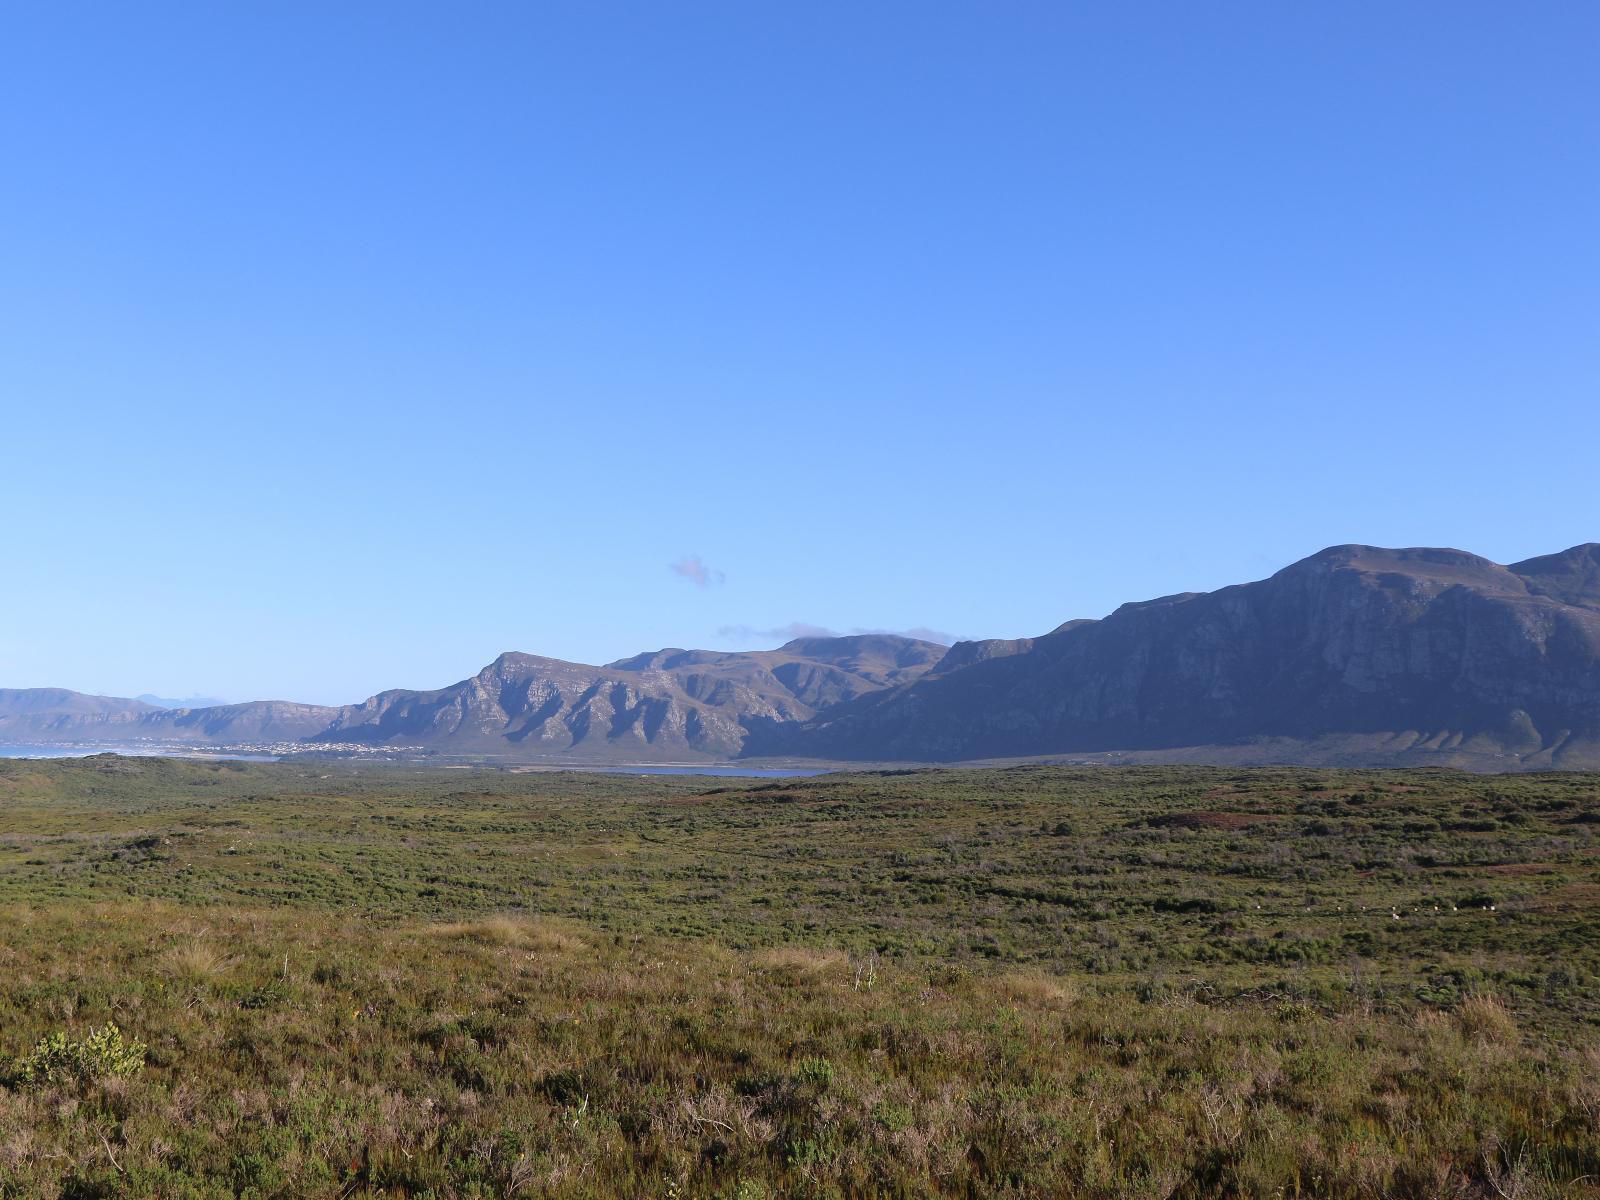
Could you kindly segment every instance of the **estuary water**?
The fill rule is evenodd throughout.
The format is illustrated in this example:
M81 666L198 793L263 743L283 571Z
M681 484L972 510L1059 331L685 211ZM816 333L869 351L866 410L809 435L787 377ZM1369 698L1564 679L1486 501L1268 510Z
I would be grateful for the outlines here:
M0 758L48 759L77 758L109 753L125 756L261 762L279 761L280 755L171 746L162 748L157 746L0 744ZM579 766L559 765L543 769L631 775L693 775L738 778L801 778L830 773L824 768L764 768L733 766L665 765L631 765Z
M124 756L268 762L277 760L279 756L273 755L220 751L216 752L179 747L137 747L110 745L61 745L0 744L0 758L52 759L61 758L78 758L109 753Z
M830 773L826 768L752 768L733 766L656 766L640 765L591 768L602 773L648 775L689 775L752 778L793 778L810 777Z

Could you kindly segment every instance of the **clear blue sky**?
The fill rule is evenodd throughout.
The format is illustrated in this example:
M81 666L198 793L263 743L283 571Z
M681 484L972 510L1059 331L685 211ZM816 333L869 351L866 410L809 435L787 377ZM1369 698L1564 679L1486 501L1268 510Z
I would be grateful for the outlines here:
M784 627L935 629L966 636L1022 636L1135 599L1257 578L1330 543L1451 544L1506 561L1600 538L1600 9L1594 3L968 3L14 4L0 16L0 495L0 685L349 702L386 686L443 686L511 647L593 662L661 646L772 646Z

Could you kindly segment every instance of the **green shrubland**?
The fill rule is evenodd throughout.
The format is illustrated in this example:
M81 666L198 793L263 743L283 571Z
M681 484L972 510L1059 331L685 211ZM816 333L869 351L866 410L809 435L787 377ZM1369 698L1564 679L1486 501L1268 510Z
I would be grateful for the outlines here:
M1037 768L857 775L774 782L152 762L0 763L0 1197L610 1196L1575 1197L1600 1195L1600 779L1574 775L1481 778L1450 773Z

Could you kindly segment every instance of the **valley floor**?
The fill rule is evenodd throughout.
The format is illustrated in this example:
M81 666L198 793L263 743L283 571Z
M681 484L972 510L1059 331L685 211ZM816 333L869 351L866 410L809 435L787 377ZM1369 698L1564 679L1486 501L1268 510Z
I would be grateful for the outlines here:
M0 766L0 1197L981 1196L1600 1196L1600 777L1157 767L895 772L770 781L105 759Z

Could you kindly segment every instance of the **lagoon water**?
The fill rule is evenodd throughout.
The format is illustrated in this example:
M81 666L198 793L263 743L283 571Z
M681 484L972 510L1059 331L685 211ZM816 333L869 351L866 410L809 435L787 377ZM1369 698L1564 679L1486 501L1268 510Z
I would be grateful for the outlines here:
M261 754L216 752L177 747L156 748L107 745L50 745L0 744L0 758L50 759L61 758L79 758L108 753L136 757L165 757L191 759L252 761L261 762L277 761L278 756Z
M281 756L175 747L97 745L93 746L69 745L0 744L0 758L48 759L89 757L93 755L111 753L126 756L262 762L278 761ZM557 770L578 770L596 773L636 775L694 775L739 778L803 778L829 773L825 768L763 768L731 766L665 765L619 765L615 766L562 766L550 768Z
M827 769L781 768L752 768L732 766L652 766L641 765L597 768L587 768L601 773L651 775L692 775L747 778L791 778L810 777L829 773Z

